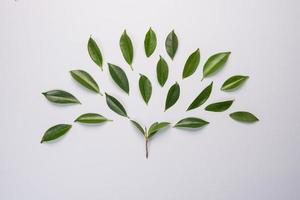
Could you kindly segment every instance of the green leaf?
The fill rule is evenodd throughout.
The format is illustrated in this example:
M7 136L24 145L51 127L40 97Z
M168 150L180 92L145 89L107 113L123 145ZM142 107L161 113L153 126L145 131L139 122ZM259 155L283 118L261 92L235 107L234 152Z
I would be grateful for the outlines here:
M75 121L76 122L85 123L89 124L102 123L108 121L113 121L109 119L108 119L101 115L96 113L85 113L87 114L83 114L78 117Z
M146 132L145 134L145 131L141 125L137 122L133 120L130 120L135 127L145 136Z
M244 122L252 123L253 122L259 121L259 120L256 116L249 112L243 111L239 111L237 112L232 113L231 112L230 117L233 119L237 121Z
M226 110L232 105L233 101L234 100L228 100L230 101L225 101L221 102L213 103L209 105L204 109L207 111L218 112L222 112Z
M122 54L127 63L129 64L132 70L133 70L132 66L133 56L133 48L131 40L127 34L125 29L120 39L119 43Z
M180 87L178 83L176 82L175 84L171 86L168 92L165 104L165 111L176 103L179 98L180 94Z
M206 102L210 95L212 90L213 84L213 83L212 81L210 85L209 85L204 89L202 91L194 100L190 105L187 110L187 111L190 110L194 109L199 107Z
M203 70L203 75L202 80L206 77L213 74L214 73L221 69L224 65L228 59L230 55L230 52L223 52L212 55L209 59L208 59L204 65Z
M103 60L101 52L97 44L92 37L90 37L88 43L88 51L91 58L101 69L103 72Z
M168 78L168 72L169 74L168 65L162 56L160 56L160 58L157 64L156 73L157 71L157 79L160 85L163 87L166 82Z
M57 125L56 125L48 129L44 134L42 138L41 143L48 141L54 140L64 135L65 134L71 129L72 125L66 124L59 124Z
M193 74L196 70L199 64L200 60L200 50L198 49L190 55L187 60L185 64L184 69L182 74L182 78L184 78L188 77Z
M74 96L68 92L61 90L52 90L50 91L49 91L42 93L47 99L51 102L62 104L80 104L79 100Z
M150 80L144 75L140 74L139 85L140 92L146 104L148 104L149 101L151 97L152 91L152 86Z
M178 40L177 36L174 31L173 29L168 35L165 42L165 47L168 54L171 58L172 59L173 59L176 53L178 46Z
M108 63L109 69L110 74L116 84L123 90L128 94L129 94L129 84L128 79L123 69L118 66Z
M86 72L82 70L74 70L70 71L72 77L79 83L83 86L90 90L100 94L101 96L102 94L100 92L99 87L95 80L93 79L91 75Z
M155 49L157 44L157 40L155 32L151 29L151 26L146 34L144 42L144 45L146 56L149 57L151 56Z
M147 134L147 138L151 138L153 136L160 130L166 127L171 123L167 122L159 122L161 123L156 122L152 124L149 129Z
M175 127L192 128L198 128L208 124L210 123L206 121L199 118L193 117L187 117L189 118L185 118L176 123Z
M128 116L125 109L121 103L115 98L114 97L109 95L106 93L105 92L106 98L106 102L109 108L113 111L120 115L128 118Z
M227 79L223 84L221 88L221 90L226 91L238 88L239 87L249 78L249 76L235 75L237 76L233 76Z

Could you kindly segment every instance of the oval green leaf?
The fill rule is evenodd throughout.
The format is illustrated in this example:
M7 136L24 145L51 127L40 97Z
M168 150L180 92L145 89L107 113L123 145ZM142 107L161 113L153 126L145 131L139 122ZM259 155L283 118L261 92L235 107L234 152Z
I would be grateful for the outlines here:
M176 82L175 84L171 86L168 92L165 104L165 111L175 104L179 98L180 94L180 87L178 83Z
M202 119L194 117L187 117L189 118L185 118L176 123L174 127L192 128L199 128L205 125L209 124L210 123Z
M113 120L108 119L101 115L96 113L85 113L87 114L83 114L78 117L75 121L76 122L91 124L104 123L102 122L111 121Z
M241 86L249 77L250 76L235 75L237 76L233 76L227 79L223 84L221 88L221 90L226 91L232 90L237 88Z
M218 112L222 112L226 110L232 105L233 101L234 100L228 100L230 101L225 101L221 102L213 103L209 105L204 109L207 111Z
M209 85L204 89L202 91L194 100L189 106L187 110L187 111L190 110L194 109L199 107L206 102L210 95L212 90L213 84L213 83L212 81L210 85Z
M199 64L200 60L200 52L199 48L189 56L185 64L184 69L182 74L182 78L184 78L188 77L193 74L196 70Z
M145 38L144 43L145 52L147 57L150 57L153 53L155 49L157 44L157 40L155 32L151 29L151 26L146 34Z
M49 91L42 93L47 99L51 102L62 104L80 104L79 100L73 95L68 92L61 90L52 90L50 91Z
M231 112L230 117L233 119L237 121L244 122L252 123L253 122L259 121L259 120L256 116L249 112L243 111L239 111L237 112L232 113Z
M135 127L143 134L144 137L145 135L145 131L141 125L136 121L132 120L130 120Z
M66 124L59 124L57 125L56 125L48 129L44 134L42 138L41 143L49 141L54 140L64 135L65 134L71 129L72 125Z
M102 71L103 71L103 60L101 52L97 44L93 38L91 37L90 36L88 43L87 48L88 46L88 51L91 58L94 62L95 63L99 66Z
M165 42L165 47L168 54L173 61L173 59L176 53L178 46L178 40L177 36L174 31L173 29L168 35Z
M168 78L169 68L168 70L168 65L162 56L160 56L160 58L157 64L156 73L157 71L157 79L161 87L163 87L166 82Z
M132 66L133 56L133 46L131 40L127 34L125 29L123 33L121 36L119 43L122 54L127 63L129 64L132 70L133 70Z
M149 101L151 97L152 91L152 85L149 79L144 75L140 74L139 85L140 92L146 104L148 104Z
M153 136L160 130L166 127L171 123L168 122L156 122L152 124L149 129L147 134L147 138L151 138Z
M86 72L82 70L74 70L70 71L72 77L79 83L86 88L90 90L100 94L101 96L102 94L100 92L99 87L95 80L93 79L91 75Z
M110 74L116 84L124 91L128 94L129 94L129 84L128 79L126 75L126 74L123 69L118 66L108 63L109 69Z
M206 77L213 74L214 73L222 68L228 59L230 55L231 52L223 52L215 54L210 57L209 58L204 65L203 70L203 75L202 80Z
M115 98L112 96L111 96L106 93L105 92L106 98L106 102L109 108L113 111L122 116L127 117L128 117L128 116L125 109L121 103Z

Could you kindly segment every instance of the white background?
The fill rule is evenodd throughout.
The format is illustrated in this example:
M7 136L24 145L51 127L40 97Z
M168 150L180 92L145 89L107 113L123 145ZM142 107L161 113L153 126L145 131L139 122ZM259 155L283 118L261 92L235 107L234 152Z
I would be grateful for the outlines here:
M133 0L114 0L106 1L94 0L76 1L48 0L1 0L0 7L0 124L0 200L7 200L80 200L84 199L95 200L103 199L118 200L151 200L197 200L201 199L212 200L265 200L300 199L300 114L300 80L299 0L255 0L249 1L201 0L153 0L149 1ZM199 131L187 131L170 128L154 137L150 145L150 159L145 159L144 140L126 119L115 114L107 108L104 98L84 89L71 78L68 71L73 69L84 69L94 76L102 90L114 95L123 102L130 116L148 126L155 121L169 121L173 123L187 116L201 117L212 123ZM99 44L105 61L120 65L130 78L130 96L125 94L111 81L106 65L103 73L89 58L86 47L90 33ZM70 123L79 115L86 112L98 112L115 121L98 126L85 126L76 123L68 134L55 142L44 144L39 143L44 131L51 126L60 123ZM221 100L235 99L233 106L225 113L207 113L201 108L188 112L183 112L191 101L213 79L214 85L212 96L206 104ZM220 51L232 51L229 62L219 73L200 82L202 67L208 56ZM59 106L48 102L40 93L52 89L64 89L78 97L83 104L72 106ZM122 57L118 46L119 38L125 28L132 39L135 53L132 73ZM193 76L182 81L181 75L185 59L199 46L201 53L200 66ZM221 92L219 88L225 79L234 74L250 75L250 79L241 89L230 93ZM142 100L137 87L138 73L146 74L153 83L153 95L147 108ZM160 88L156 79L155 68L160 54L166 58L170 68L170 76L164 88ZM229 112L248 109L260 118L260 122L249 125L236 122L228 117ZM165 37L174 28L179 38L179 48L173 63L168 57L164 48ZM143 48L144 36L150 25L157 34L158 46L151 58L146 58ZM181 87L181 96L176 105L164 113L163 108L167 90L177 80Z

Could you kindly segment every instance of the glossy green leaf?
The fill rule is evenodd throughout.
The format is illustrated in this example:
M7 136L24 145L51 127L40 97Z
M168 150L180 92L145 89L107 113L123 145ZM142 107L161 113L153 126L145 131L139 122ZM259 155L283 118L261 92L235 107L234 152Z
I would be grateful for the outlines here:
M52 90L50 91L49 91L42 93L47 99L51 102L62 104L80 104L79 100L73 95L68 92L61 90Z
M160 56L160 58L157 64L156 72L157 74L157 79L160 85L163 87L166 82L167 81L169 72L168 65L162 56Z
M152 86L150 80L144 75L140 74L139 85L140 92L146 104L148 104L149 101L151 97L152 91Z
M131 40L127 34L125 29L120 39L119 43L122 54L127 63L129 64L132 70L133 70L132 66L133 56L133 46Z
M222 112L226 110L232 105L233 101L234 100L228 100L230 101L225 101L221 102L213 103L209 105L204 109L207 111L218 112Z
M66 124L59 124L57 125L56 125L48 129L44 134L42 138L41 143L49 141L54 140L64 135L65 134L71 129L72 125Z
M211 75L221 69L224 65L228 59L230 55L230 52L223 52L212 55L209 59L208 59L204 65L203 70L203 75L202 79L203 79L208 76Z
M171 58L172 59L173 59L176 53L178 46L178 40L177 36L174 31L173 29L168 35L165 42L165 47L168 54Z
M126 75L126 74L123 69L118 66L108 63L109 69L110 74L116 84L124 91L128 94L129 94L129 84L128 79Z
M171 123L168 122L156 122L152 124L149 129L147 134L147 138L151 138L153 136L160 130L166 127Z
M194 100L189 106L187 110L187 111L190 110L194 109L199 107L205 103L209 97L211 93L213 85L213 82L211 82L211 84L206 87L206 88L201 91L201 92Z
M145 136L146 133L144 132L146 132L143 128L137 121L131 120L130 120L135 127Z
M189 118L185 118L181 120L175 124L175 127L192 128L198 128L208 124L210 123L202 119L194 117L187 117Z
M95 113L85 113L87 114L83 114L78 117L75 121L76 122L91 124L104 123L102 122L111 121L113 120L108 119L105 117L99 114Z
M180 94L180 87L178 83L176 82L175 84L171 86L168 92L165 104L165 111L176 103L179 98Z
M112 96L111 96L106 93L105 92L106 98L106 102L109 108L113 111L122 116L127 117L128 117L128 116L125 109L121 103L115 98Z
M249 76L235 75L237 76L233 76L227 79L223 84L221 88L221 90L226 91L238 88L239 87L249 78Z
M101 69L103 72L103 60L101 52L97 44L92 37L90 37L88 43L87 48L88 46L88 51L91 58Z
M70 72L72 77L79 83L86 88L90 90L100 94L103 95L100 92L99 87L95 80L93 79L91 75L86 72L82 70L73 70L71 71Z
M237 112L232 113L231 112L230 117L233 119L237 121L244 122L252 123L253 122L259 121L259 120L256 116L249 112L243 111L239 111Z
M182 74L182 78L184 78L188 77L193 74L196 70L199 64L200 60L200 50L198 49L190 55L187 60L185 64L184 69Z
M157 44L157 40L155 32L150 28L146 34L144 42L144 45L146 56L149 57L151 56L155 49Z

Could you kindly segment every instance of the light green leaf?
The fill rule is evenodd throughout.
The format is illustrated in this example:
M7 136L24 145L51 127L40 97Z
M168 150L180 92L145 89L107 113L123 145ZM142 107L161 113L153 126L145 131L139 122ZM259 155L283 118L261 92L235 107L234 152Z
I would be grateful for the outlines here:
M166 127L171 123L167 122L159 122L161 123L156 122L152 124L149 129L147 134L147 138L151 138L153 136L160 130Z
M151 97L152 91L152 86L150 80L144 75L140 74L139 85L140 92L146 104L148 104L149 101Z
M128 118L128 116L125 109L121 103L115 98L114 97L109 95L106 93L105 92L106 98L106 102L109 108L113 111L120 115Z
M256 117L256 116L249 112L243 111L239 111L237 112L232 113L231 112L230 117L233 119L237 121L244 122L252 123L260 120Z
M102 94L100 92L99 87L95 80L93 79L91 75L86 72L82 70L74 70L70 71L72 77L79 83L86 88L90 90L100 94L101 96Z
M87 114L83 114L78 117L75 121L76 122L91 124L104 123L102 122L111 121L113 120L108 119L101 115L96 113L85 113Z
M122 54L127 63L129 64L132 70L133 70L132 66L133 56L133 46L131 40L127 34L125 29L120 39L119 43Z
M151 29L151 26L146 34L144 42L144 45L146 56L149 57L151 56L155 49L157 44L157 40L155 32Z
M208 124L210 123L206 121L199 118L193 117L187 117L189 118L185 118L176 123L175 127L192 128L198 128Z
M143 134L144 137L146 133L144 132L146 132L143 128L137 121L131 120L130 120L135 127Z
M213 74L214 73L220 70L224 65L228 59L230 55L230 52L223 52L212 55L209 59L208 59L204 65L203 70L203 75L202 80L206 77Z
M168 54L171 58L172 59L173 59L176 53L178 46L178 40L177 36L174 31L173 29L168 35L165 42L165 47Z
M109 69L110 74L116 84L124 91L128 94L129 94L129 84L128 79L126 75L126 74L123 69L118 66L117 66L113 64L108 63Z
M168 65L162 56L160 56L160 58L157 64L156 73L157 71L157 79L160 85L163 87L166 82L168 78L168 72L169 74Z
M175 84L171 86L168 92L165 104L165 111L176 103L179 98L180 94L180 87L178 83L176 82Z
M237 88L241 86L249 77L250 76L235 75L237 76L233 76L227 79L223 84L221 88L221 90L226 91L232 90Z
M204 109L207 111L218 112L222 112L226 110L232 105L233 101L234 100L228 100L230 101L225 101L221 102L213 103L209 105Z
M188 77L193 74L196 70L199 64L200 60L200 50L198 49L190 55L187 60L185 64L184 69L182 74L182 78L184 78Z
M42 93L47 99L51 102L62 104L80 104L79 100L74 96L68 92L61 90L52 90L50 91L49 91Z
M97 44L92 37L90 37L88 43L87 48L88 46L88 51L91 58L101 69L103 72L103 65L102 67L103 60L101 52Z
M56 125L48 129L44 134L42 138L41 143L48 141L54 140L64 135L65 134L71 129L72 125L66 124L59 124L57 125Z
M212 81L210 85L209 85L204 89L202 91L194 100L190 105L187 110L187 111L190 110L194 109L199 107L206 102L210 95L212 90L213 84L213 83Z

